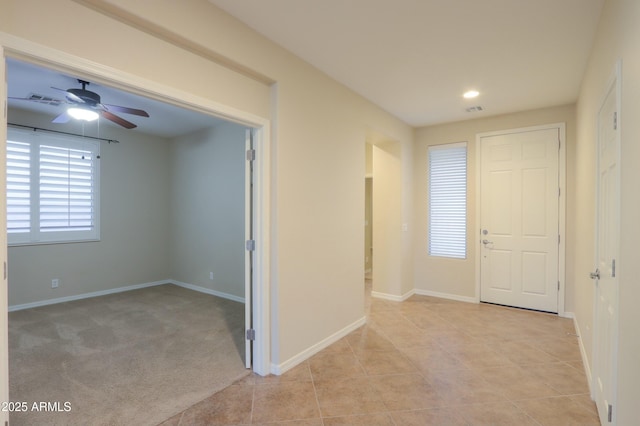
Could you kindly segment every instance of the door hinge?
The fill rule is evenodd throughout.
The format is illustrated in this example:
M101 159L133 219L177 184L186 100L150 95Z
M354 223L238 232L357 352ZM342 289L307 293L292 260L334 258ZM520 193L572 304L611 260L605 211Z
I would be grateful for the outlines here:
M612 259L612 269L611 276L614 277L616 276L616 260L614 259Z
M247 329L246 332L246 339L252 341L256 340L255 339L255 329Z
M618 125L617 122L617 111L613 113L613 129L616 130L617 130Z
M559 234L558 237L558 244L560 244L561 238Z
M4 261L4 278L6 281L7 277L7 263L8 262Z
M246 160L249 161L254 161L256 157L256 154L255 149L248 149L246 152Z
M558 281L557 286L559 292L560 290L560 281Z
M561 195L561 188L558 188L558 197L562 196Z
M246 250L249 251L255 251L255 245L256 247L255 240L246 240Z
M609 404L608 407L608 415L607 413L608 422L612 422L613 410L613 408L611 404Z

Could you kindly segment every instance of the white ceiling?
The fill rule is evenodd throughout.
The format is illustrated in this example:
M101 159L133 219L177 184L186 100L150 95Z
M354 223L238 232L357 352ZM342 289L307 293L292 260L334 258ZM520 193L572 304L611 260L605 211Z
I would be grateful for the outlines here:
M604 0L208 0L248 25L412 126L419 126L572 103L576 101ZM481 91L480 97L470 101L462 98L462 92L472 88ZM484 107L482 112L468 113L464 109L478 105Z
M217 125L222 121L215 117L136 95L90 81L86 89L98 93L101 97L102 103L146 110L150 114L148 118L122 113L115 113L121 117L137 125L134 131L165 138L172 138ZM65 92L51 88L53 87L65 90L71 88L81 88L77 76L68 75L32 64L12 59L7 59L7 84L9 97L25 98L35 94L56 99L61 101L65 101ZM65 111L67 104L63 103L57 106L49 104L9 99L8 103L10 108L32 111L50 115L52 120ZM107 120L100 118L100 125L121 127Z

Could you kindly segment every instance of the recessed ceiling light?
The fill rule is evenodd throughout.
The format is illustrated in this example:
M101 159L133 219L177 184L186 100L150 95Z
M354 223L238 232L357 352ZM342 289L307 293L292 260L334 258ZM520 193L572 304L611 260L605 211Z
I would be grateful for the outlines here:
M479 94L479 92L475 90L471 90L464 93L463 96L466 99L471 99L477 97Z

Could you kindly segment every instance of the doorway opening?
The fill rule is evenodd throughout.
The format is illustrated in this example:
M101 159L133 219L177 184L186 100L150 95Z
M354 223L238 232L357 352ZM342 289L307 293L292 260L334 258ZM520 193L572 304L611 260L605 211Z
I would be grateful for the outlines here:
M253 322L241 327L253 330L252 336L243 333L242 340L254 337L252 354L247 360L253 359L252 370L261 375L269 374L269 345L268 312L268 235L267 231L268 217L268 165L264 161L269 142L267 121L254 116L208 103L200 99L194 99L183 93L179 93L168 88L161 94L157 92L157 85L132 78L136 85L136 93L142 93L154 99L206 115L213 121L221 121L218 117L222 115L234 122L228 122L228 126L242 130L242 139L239 143L241 150L241 164L250 164L253 171L254 182L248 182L240 197L244 201L243 194L250 198L252 207L239 216L243 217L248 216L246 222L251 227L252 253L249 264L242 267L250 271L252 294L245 308ZM26 57L39 57L38 63L50 64L54 68L70 75L89 76L98 85L104 81L117 89L125 89L131 87L127 77L112 70L95 69L80 60L66 57L64 63L59 62L54 52L43 51L33 52L14 50L11 56L6 58L12 60L22 60ZM244 143L244 128L249 128L253 139L254 153L251 161L247 160ZM117 209L103 207L103 212L111 214L118 214ZM246 249L244 234L239 242L241 253ZM3 301L0 311L7 311L9 301ZM6 62L3 56L0 66L4 72ZM112 75L117 75L120 80L115 82ZM155 219L151 214L147 219L151 222ZM7 324L2 322L0 326L6 330ZM182 98L190 100L182 102L175 100ZM2 126L6 128L7 123L4 119ZM103 237L107 231L103 228ZM207 274L207 280L212 275ZM243 261L245 256L241 254Z

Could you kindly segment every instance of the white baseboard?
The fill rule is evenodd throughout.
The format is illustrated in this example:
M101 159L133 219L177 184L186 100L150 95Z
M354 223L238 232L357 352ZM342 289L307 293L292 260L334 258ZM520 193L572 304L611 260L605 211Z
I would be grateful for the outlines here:
M38 307L90 298L129 291L156 286L166 284L172 284L195 291L243 303L245 303L245 299L237 296L198 286L177 281L170 279L164 280L128 286L76 295L57 298L17 305L8 306L8 311L10 312Z
M561 314L560 313L557 315L563 318L571 319L575 320L575 314L572 312L566 312L566 311Z
M158 281L134 285L99 291L70 296L51 299L19 305L13 305L8 307L9 312L44 306L49 305L96 297L112 294L129 291L166 284L171 282L168 280L161 280L163 281Z
M428 290L418 289L413 290L417 295L421 295L434 297L463 302L470 303L480 303L473 297L469 297L446 293L442 293Z
M366 323L366 317L362 317L362 318L349 325L328 337L280 364L271 364L271 374L280 375L291 369L309 358L357 329Z
M410 297L415 293L415 290L410 290L410 291L400 296L384 293L373 291L371 292L371 296L377 298L393 301L400 302L407 300Z
M592 374L588 360L582 337L582 333L579 327L577 320L573 314L574 329L578 337L579 346L583 365L589 387L590 395L593 400L594 394L592 380Z
M174 280L170 279L168 282L175 285L188 289L199 292L223 298L237 302L245 303L245 298L230 294L207 288L195 285Z

